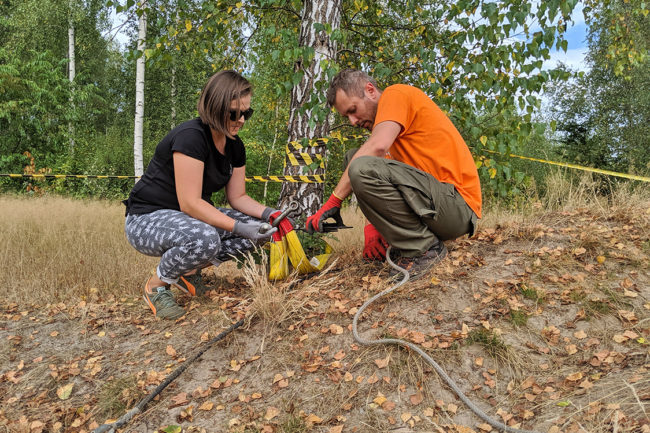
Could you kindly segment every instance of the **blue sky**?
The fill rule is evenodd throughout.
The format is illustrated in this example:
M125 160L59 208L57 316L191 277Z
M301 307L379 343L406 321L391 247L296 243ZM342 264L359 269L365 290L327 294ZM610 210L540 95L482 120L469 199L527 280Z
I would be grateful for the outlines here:
M566 54L562 50L551 53L551 59L547 64L548 67L554 67L558 62L562 62L574 69L583 70L587 69L584 63L584 59L587 52L586 37L587 27L585 23L582 11L582 1L577 6L572 16L574 24L569 27L565 36L568 42L568 48Z

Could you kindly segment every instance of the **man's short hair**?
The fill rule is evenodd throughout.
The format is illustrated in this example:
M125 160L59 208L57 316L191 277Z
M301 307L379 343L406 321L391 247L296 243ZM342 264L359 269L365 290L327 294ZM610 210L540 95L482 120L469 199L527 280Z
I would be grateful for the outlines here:
M354 69L344 69L337 74L331 81L327 94L327 101L329 106L333 107L336 101L336 94L339 89L343 90L348 96L352 96L363 97L365 84L369 82L376 88L379 89L378 85L374 78L362 71Z
M224 70L213 75L208 81L203 89L197 105L197 109L202 122L208 125L217 132L224 134L228 137L233 138L228 129L231 102L241 98L252 93L252 87L250 83L236 71L230 70Z

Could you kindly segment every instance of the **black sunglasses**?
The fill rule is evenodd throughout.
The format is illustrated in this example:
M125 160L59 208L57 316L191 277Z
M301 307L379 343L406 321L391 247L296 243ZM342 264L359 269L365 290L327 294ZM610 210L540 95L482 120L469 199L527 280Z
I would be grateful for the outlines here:
M236 121L240 119L242 115L246 121L247 120L253 115L254 111L252 108L250 108L244 111L230 110L230 120L232 121ZM239 112L239 117L238 115Z

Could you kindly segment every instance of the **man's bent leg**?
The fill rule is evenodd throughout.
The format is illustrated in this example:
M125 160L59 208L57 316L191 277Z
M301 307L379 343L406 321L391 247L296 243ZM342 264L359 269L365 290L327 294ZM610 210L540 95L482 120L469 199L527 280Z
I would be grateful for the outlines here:
M354 159L348 168L353 190L364 214L393 247L399 249L404 256L416 256L426 251L440 240L453 239L470 231L471 211L452 185L439 182L433 176L402 163L382 158L365 156Z

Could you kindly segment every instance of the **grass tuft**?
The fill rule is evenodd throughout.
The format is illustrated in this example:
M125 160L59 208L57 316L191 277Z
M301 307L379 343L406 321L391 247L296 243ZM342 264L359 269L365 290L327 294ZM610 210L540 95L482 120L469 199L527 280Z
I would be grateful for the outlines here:
M496 359L507 359L509 356L510 348L493 332L483 328L471 330L466 341L469 344L480 344L489 355Z
M135 375L121 378L115 378L104 383L101 389L98 400L97 406L101 414L106 418L117 418L121 416L130 408L140 400L144 395L138 387Z
M511 310L510 313L510 320L513 324L515 326L524 326L526 325L528 320L528 316L524 311L518 310Z

